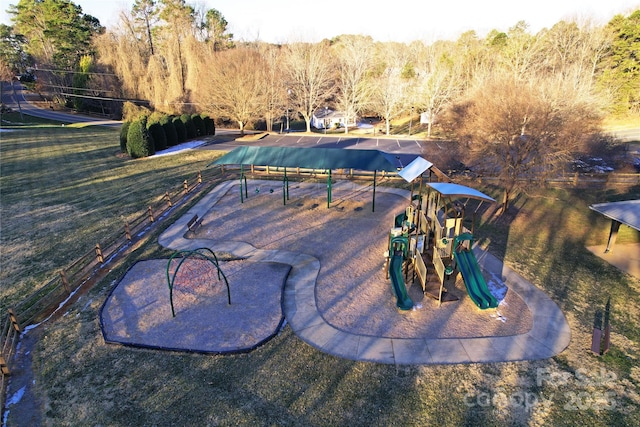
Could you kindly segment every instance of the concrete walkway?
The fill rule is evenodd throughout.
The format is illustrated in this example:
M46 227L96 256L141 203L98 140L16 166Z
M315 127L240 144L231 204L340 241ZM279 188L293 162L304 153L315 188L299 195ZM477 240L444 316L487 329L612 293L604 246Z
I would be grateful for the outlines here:
M207 239L188 239L184 237L188 230L187 223L195 215L202 219L214 204L231 188L239 184L234 181L228 181L218 186L193 207L160 236L159 242L162 246L175 250L183 250L208 247L215 252L222 251L257 262L276 262L290 264L292 268L285 284L284 295L284 315L291 328L300 339L324 352L347 359L390 364L438 364L502 362L543 359L549 358L563 351L569 344L571 333L565 317L556 304L545 294L487 252L474 248L480 266L485 272L502 277L512 293L516 292L524 301L533 315L533 324L530 331L522 335L473 338L423 339L415 338L381 338L344 332L327 323L318 310L315 300L315 286L320 267L319 259L305 254L281 250L260 250L247 243L234 241L215 243ZM377 191L400 194L408 199L409 192L402 190L377 186Z

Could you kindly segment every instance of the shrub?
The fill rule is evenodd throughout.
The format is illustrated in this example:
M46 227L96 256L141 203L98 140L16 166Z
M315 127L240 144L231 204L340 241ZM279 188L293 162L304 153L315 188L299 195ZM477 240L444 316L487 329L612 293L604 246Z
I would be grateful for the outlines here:
M128 152L127 151L127 134L129 129L130 123L131 122L125 121L122 125L120 133L120 148L122 153Z
M215 123L213 119L208 116L203 114L202 116L203 122L205 126L206 131L206 135L215 135Z
M127 135L127 153L133 158L138 158L147 157L155 153L153 140L146 127L146 119L142 119L131 122Z
M187 139L192 139L196 137L196 128L189 114L184 114L180 116L180 120L184 123L186 131Z
M177 135L177 142L178 144L186 141L187 137L187 132L184 124L180 117L176 117L171 121L174 125Z
M157 152L163 150L167 148L167 140L165 132L163 127L158 121L148 124L147 128L154 142L154 151Z
M165 132L166 140L168 147L174 146L178 144L178 137L175 126L173 122L173 117L165 115L159 121Z
M206 134L206 129L203 121L201 116L197 114L193 114L191 117L193 123L195 127L197 136L205 136Z
M146 116L150 115L151 111L147 108L143 106L139 106L128 101L124 103L122 112L123 120L132 122Z

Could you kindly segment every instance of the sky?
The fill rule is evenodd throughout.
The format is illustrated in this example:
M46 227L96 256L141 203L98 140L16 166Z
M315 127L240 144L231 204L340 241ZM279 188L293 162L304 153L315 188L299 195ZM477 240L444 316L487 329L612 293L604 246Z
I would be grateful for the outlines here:
M234 34L234 39L250 41L259 40L275 43L303 40L308 41L317 41L343 34L357 34L370 35L377 41L389 41L408 42L416 40L431 41L442 39L455 39L465 31L475 30L481 38L494 28L504 32L521 20L527 22L532 33L552 26L560 20L584 20L588 18L599 24L607 23L614 15L640 9L640 0L544 0L528 1L506 0L436 0L397 0L393 1L325 0L310 2L298 0L187 0L188 4L206 10L214 8L221 12L228 23L228 31ZM75 0L74 4L82 6L83 12L95 16L107 29L117 25L119 10L130 10L134 0ZM17 0L2 1L0 23L10 24L10 16L5 12L9 4L17 4Z

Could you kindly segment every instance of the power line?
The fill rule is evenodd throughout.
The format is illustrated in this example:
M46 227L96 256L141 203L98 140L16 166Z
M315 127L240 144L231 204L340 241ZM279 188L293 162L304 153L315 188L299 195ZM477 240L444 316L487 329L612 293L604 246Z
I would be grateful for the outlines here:
M113 90L104 90L88 88L80 88L57 85L46 84L42 84L43 87L56 88L65 90L80 91L87 91L108 92L116 92Z
M147 100L125 99L126 98L115 98L103 97L84 95L73 94L61 92L59 95L70 97L82 98L99 100L112 101L123 102L144 103L148 104L151 102Z
M114 76L118 77L118 75L114 73L109 73L87 72L78 71L64 70L60 70L41 68L33 68L34 71L45 71L55 73L59 73L80 74L102 75L110 76Z

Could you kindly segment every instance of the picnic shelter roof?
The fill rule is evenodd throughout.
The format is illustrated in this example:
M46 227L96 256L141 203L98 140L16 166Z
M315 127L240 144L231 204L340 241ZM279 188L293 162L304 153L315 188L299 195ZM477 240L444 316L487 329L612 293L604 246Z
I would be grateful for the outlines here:
M495 202L495 199L477 190L463 185L452 183L439 182L426 184L443 195L452 198L471 198L491 202Z
M613 220L621 223L640 231L640 200L629 200L627 201L623 201L595 204L590 206L591 209Z
M317 169L336 169L349 168L368 171L397 171L399 167L396 156L379 150L367 150L332 148L267 147L242 146L233 150L210 164L215 165L231 164L236 165L250 165L288 167L297 167Z

